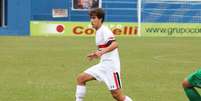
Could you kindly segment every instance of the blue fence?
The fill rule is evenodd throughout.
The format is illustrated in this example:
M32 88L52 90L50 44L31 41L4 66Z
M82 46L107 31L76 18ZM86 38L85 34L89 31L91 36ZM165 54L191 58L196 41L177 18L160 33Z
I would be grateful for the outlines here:
M147 2L143 2L142 11L142 21L145 22L173 22L190 23L201 23L201 2L192 2L188 1L184 2L185 1L177 2L152 2L151 0Z

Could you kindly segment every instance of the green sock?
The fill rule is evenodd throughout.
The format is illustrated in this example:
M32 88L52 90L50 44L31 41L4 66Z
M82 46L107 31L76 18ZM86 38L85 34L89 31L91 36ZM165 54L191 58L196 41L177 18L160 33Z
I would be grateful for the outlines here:
M189 101L201 101L201 97L199 93L197 92L195 88L184 88L184 90L186 94L189 99Z

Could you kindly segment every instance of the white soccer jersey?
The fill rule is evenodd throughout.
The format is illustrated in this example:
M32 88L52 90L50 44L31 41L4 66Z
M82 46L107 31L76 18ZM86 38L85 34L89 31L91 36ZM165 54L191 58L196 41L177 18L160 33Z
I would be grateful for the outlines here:
M121 88L120 66L120 62L119 58L118 49L116 48L110 52L106 53L101 56L101 59L99 64L93 66L85 71L85 73L87 73L91 75L99 81L103 81L107 86L109 90L114 90L120 88ZM103 48L105 48L110 45L107 45L108 41L113 40L115 40L113 33L111 32L109 28L103 25L97 30L96 35L96 44L100 50Z
M97 47L101 50L102 48L106 48L108 46L107 43L112 40L116 40L115 39L114 35L109 28L103 25L97 30L96 35L96 43ZM106 53L101 56L101 62L104 61L109 60L115 62L115 63L117 66L118 69L120 67L117 65L120 65L119 60L119 55L117 47L116 49L113 50L113 51Z

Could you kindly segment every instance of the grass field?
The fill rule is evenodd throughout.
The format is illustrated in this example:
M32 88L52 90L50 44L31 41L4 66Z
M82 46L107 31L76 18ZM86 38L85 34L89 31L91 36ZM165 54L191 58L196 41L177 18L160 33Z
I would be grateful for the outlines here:
M0 101L74 101L75 81L76 75L78 74L92 65L97 63L99 61L88 62L85 56L97 47L94 46L94 40L91 36L86 38L80 37L0 37ZM181 81L190 73L199 68L201 65L200 58L201 60L201 38L140 38L118 37L119 47L122 67L123 91L128 95L135 99L134 101L187 101L187 99L183 92L181 85ZM93 81L88 83L87 93L85 101L114 101L111 96L106 87L103 83Z

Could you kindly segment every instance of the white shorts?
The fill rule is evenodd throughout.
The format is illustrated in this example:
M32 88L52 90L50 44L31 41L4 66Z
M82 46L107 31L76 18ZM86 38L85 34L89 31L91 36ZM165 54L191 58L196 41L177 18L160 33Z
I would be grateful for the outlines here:
M117 67L114 67L114 64L113 64L109 62L102 62L98 64L93 66L86 70L84 72L92 76L97 80L105 83L107 86L109 90L115 90L122 87L120 74L120 68L117 64Z

